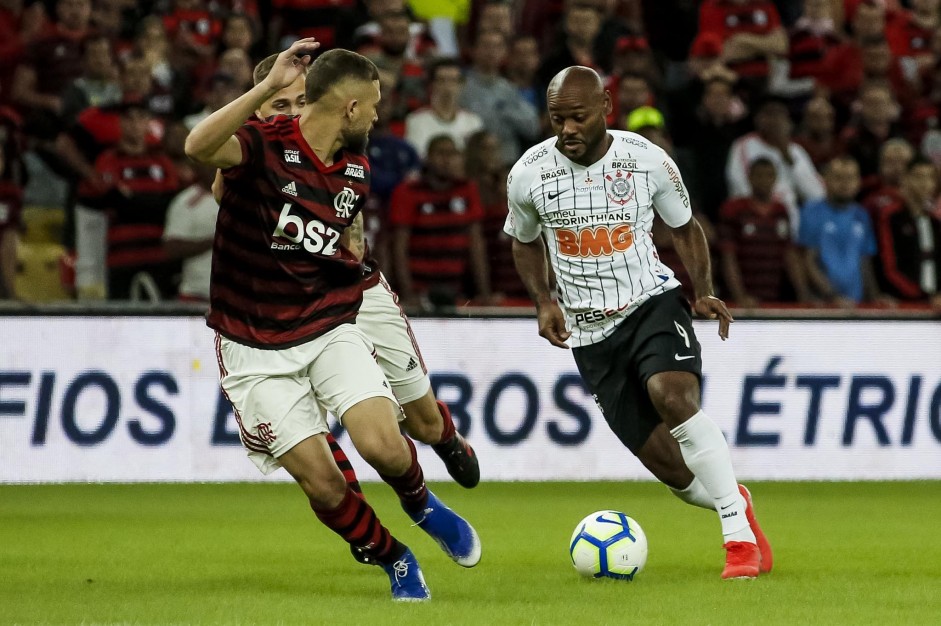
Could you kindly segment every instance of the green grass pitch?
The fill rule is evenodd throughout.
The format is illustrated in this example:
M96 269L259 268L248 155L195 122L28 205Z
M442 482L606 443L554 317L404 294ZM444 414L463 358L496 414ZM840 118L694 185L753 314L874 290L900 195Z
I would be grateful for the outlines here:
M387 486L370 483L365 491L384 522L417 553L434 598L425 605L401 605L390 602L387 578L380 569L354 563L342 541L316 522L299 490L291 484L0 486L0 624L431 624L678 624L941 624L941 482L859 483L752 483L757 513L776 551L775 571L754 581L721 581L719 575L724 561L716 515L684 505L657 483L601 483L490 483L468 492L450 484L433 485L437 494L476 525L485 547L480 565L469 571L456 566L402 513ZM581 580L570 564L566 546L576 523L589 512L607 508L623 510L641 522L651 544L647 566L634 582Z

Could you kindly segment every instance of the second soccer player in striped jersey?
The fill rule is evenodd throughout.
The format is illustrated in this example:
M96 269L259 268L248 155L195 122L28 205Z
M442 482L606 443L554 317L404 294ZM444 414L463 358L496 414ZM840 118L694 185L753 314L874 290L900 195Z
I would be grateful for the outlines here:
M213 250L209 325L217 331L216 344L223 389L234 406L243 444L258 467L266 473L283 466L300 485L318 518L333 531L380 563L390 578L393 599L411 601L431 598L414 555L381 524L372 508L347 485L325 441L327 411L339 417L360 453L396 492L406 513L459 564L471 568L480 560L480 542L473 528L427 490L412 441L400 434L396 418L401 412L372 353L372 344L353 322L362 300L362 263L341 241L342 232L350 227L363 205L369 188L369 165L364 153L380 96L377 68L366 57L344 50L329 50L310 65L315 40L301 40L279 55L265 80L197 125L186 140L186 152L192 159L224 169L225 182ZM260 105L308 71L311 79L305 86L305 107L299 117L243 123Z
M537 308L539 334L558 347L571 347L579 370L613 432L659 480L686 502L718 512L727 556L722 578L751 578L772 568L772 551L755 519L750 493L736 482L728 446L721 431L700 407L701 353L692 325L691 311L670 268L661 263L652 242L651 232L655 211L673 231L674 243L694 283L696 314L719 319L719 334L726 340L732 318L723 302L713 295L709 254L700 225L692 216L688 193L675 163L662 149L635 133L607 130L605 120L613 104L598 75L587 67L570 67L553 77L547 92L548 113L556 136L533 147L521 157L511 171L508 184L509 210L505 231L513 237L513 260ZM558 303L552 298L548 279L547 250L558 282Z

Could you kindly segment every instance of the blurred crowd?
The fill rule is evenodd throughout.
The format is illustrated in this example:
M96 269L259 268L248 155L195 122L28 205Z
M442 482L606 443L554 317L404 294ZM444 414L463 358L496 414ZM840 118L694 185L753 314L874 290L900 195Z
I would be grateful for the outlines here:
M209 190L213 174L186 160L182 147L189 128L251 87L254 64L301 37L314 36L327 48L345 47L369 56L380 69L383 101L369 149L374 189L365 213L368 239L387 277L411 307L527 304L502 227L507 212L505 183L508 169L525 149L551 134L545 113L545 88L556 71L579 63L600 72L614 100L608 127L640 133L672 155L680 167L713 252L715 279L721 296L737 306L941 306L941 215L938 180L941 146L941 0L250 0L0 0L0 298L31 300L205 300L216 207ZM667 228L659 223L653 236L664 261L684 277Z

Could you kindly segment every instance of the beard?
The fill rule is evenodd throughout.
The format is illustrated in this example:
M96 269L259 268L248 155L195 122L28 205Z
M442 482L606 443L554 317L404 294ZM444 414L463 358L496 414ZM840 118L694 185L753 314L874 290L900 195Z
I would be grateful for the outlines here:
M345 148L349 151L358 154L365 154L369 138L369 131L355 132L348 132L344 134L344 138Z

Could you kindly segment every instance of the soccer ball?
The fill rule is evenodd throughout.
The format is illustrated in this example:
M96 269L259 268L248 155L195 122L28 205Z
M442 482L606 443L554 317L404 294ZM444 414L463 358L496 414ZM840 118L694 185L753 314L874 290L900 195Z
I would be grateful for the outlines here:
M605 577L626 580L632 580L643 568L646 562L648 553L648 545L646 537L640 525L633 519L619 511L605 510L590 514L578 523L570 541L570 555L575 569L583 576L597 578Z

